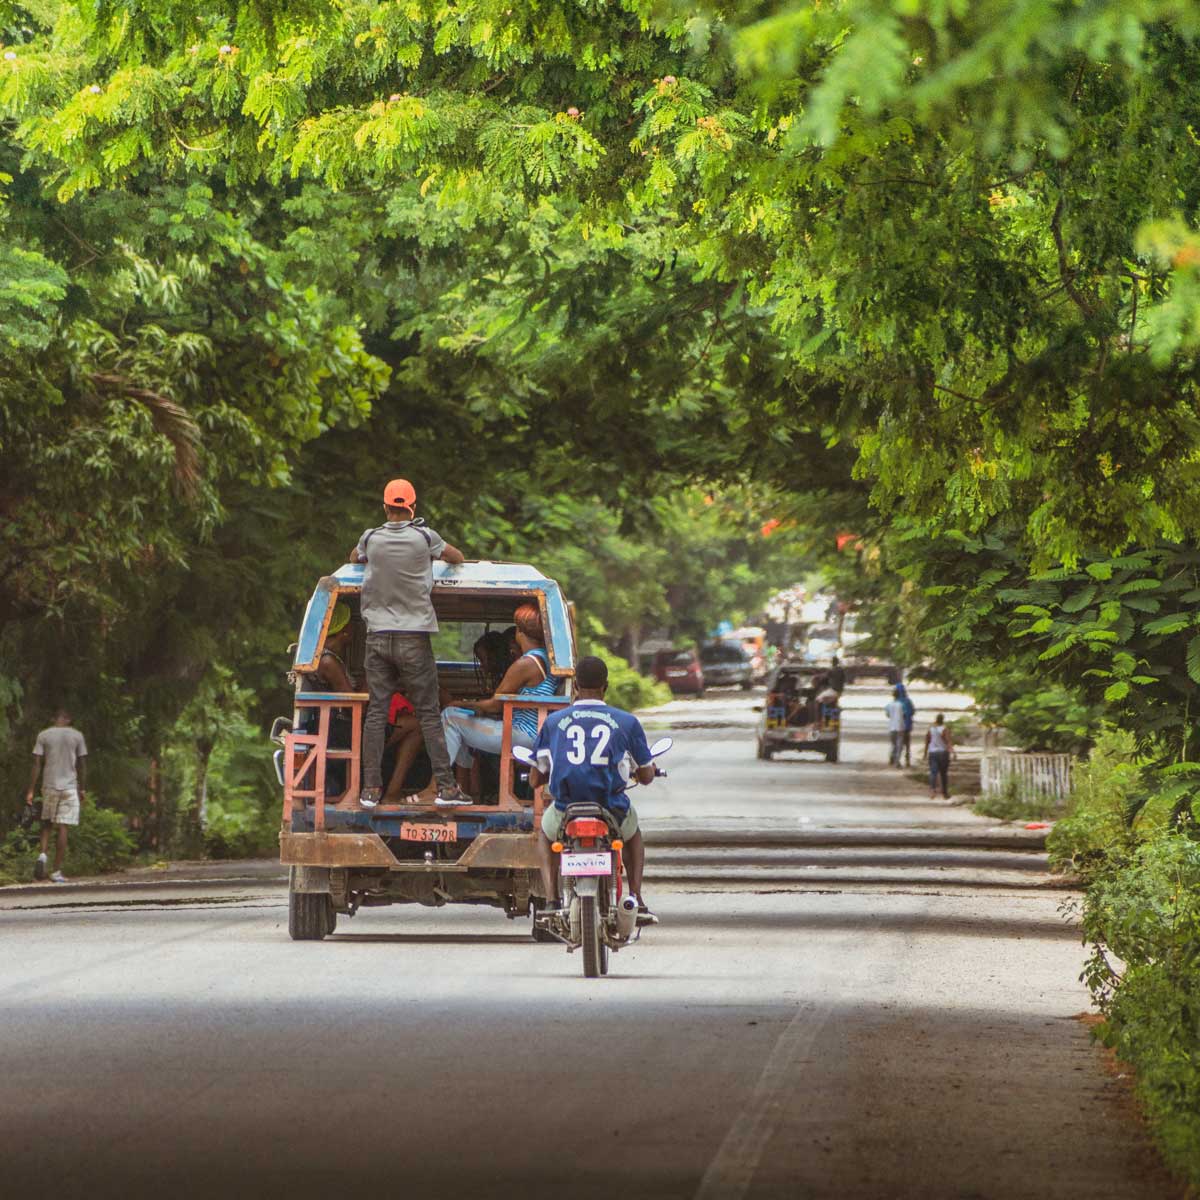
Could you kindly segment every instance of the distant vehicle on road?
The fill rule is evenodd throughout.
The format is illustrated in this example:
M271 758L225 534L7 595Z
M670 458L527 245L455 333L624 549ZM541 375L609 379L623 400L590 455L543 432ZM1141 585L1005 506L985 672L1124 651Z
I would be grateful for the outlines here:
M661 650L643 659L640 665L643 673L651 675L657 681L666 683L673 693L703 695L706 684L705 674L695 648L683 649Z
M807 641L802 654L803 660L807 663L815 665L828 666L834 656L841 652L841 643L836 626L832 625L814 626L809 631Z
M883 678L890 686L900 682L902 673L899 667L883 658L854 651L849 651L842 657L841 662L846 674L846 684L855 683L870 677Z
M846 675L846 683L853 683L868 677L883 677L890 685L900 681L901 675L899 668L882 656L873 653L869 650L870 634L865 630L860 630L852 613L844 619L842 627L841 648L838 652Z
M830 689L820 690L814 681L820 673L807 663L784 663L771 677L757 732L757 758L767 760L780 750L808 750L822 753L829 762L838 762L840 743L840 709L836 694Z
M749 690L753 684L755 670L753 656L739 644L729 641L723 641L702 646L700 650L700 661L706 687L740 686L744 690Z

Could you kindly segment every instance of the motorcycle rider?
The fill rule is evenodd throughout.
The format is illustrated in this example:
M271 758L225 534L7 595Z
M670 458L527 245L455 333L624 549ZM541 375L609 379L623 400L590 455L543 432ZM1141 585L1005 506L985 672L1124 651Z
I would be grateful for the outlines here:
M539 857L546 899L545 917L564 915L559 896L558 858L550 848L561 834L566 807L573 803L596 803L607 809L617 821L622 840L630 894L638 901L639 923L657 923L642 898L644 847L636 813L625 793L631 774L642 784L650 784L656 773L642 725L632 714L604 703L608 680L607 664L596 656L581 658L575 673L576 699L571 705L551 714L543 725L533 751L536 763L530 774L531 787L545 783L555 802L546 808L538 838Z

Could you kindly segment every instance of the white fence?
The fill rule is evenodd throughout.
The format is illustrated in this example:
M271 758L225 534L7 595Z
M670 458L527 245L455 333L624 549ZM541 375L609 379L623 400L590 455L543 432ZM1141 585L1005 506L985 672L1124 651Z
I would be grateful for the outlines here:
M1004 791L1010 780L1014 781L1023 798L1031 799L1036 798L1062 802L1072 789L1072 755L1052 753L1024 753L1012 751L987 751L981 759L981 783L983 796L996 796Z

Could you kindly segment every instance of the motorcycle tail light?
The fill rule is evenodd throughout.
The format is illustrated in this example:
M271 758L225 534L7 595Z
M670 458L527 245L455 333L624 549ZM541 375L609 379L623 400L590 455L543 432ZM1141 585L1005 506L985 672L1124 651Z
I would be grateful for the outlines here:
M568 823L565 831L568 836L578 838L592 838L604 836L608 831L607 822L594 818L575 818Z

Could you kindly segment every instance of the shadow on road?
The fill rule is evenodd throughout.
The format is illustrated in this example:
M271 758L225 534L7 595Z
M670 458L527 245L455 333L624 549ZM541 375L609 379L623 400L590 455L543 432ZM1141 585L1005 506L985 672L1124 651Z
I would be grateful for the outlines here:
M500 934L422 934L410 933L382 934L336 933L325 939L326 943L385 943L430 945L445 944L474 945L529 943L533 940L528 933Z
M989 938L1026 938L1080 940L1079 928L1062 919L1049 920L1035 917L1020 920L1012 917L995 918L927 909L908 912L877 912L866 919L860 911L840 912L826 910L798 911L723 911L719 909L696 909L683 913L662 912L663 927L678 931L689 927L767 930L786 930L791 932L845 930L923 935L975 936Z

